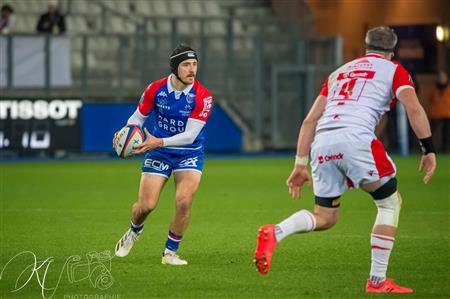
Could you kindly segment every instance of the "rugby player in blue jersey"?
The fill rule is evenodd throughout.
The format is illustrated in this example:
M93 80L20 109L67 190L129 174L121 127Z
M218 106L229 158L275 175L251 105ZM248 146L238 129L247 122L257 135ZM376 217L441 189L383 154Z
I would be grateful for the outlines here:
M180 258L177 254L178 247L188 226L193 198L199 186L201 178L204 157L203 150L204 128L212 108L213 102L210 92L196 80L198 58L196 53L191 47L182 44L175 48L170 56L171 74L150 84L143 93L136 110L128 120L127 125L136 125L142 127L150 113L154 113L154 120L150 125L150 132L144 127L146 138L143 143L135 147L135 155L145 154L142 169L138 199L132 208L131 226L118 242L115 249L115 254L120 257L126 256L140 236L142 232L146 218L156 207L162 190L169 177L173 173L176 190L176 208L169 229L168 236L162 258L162 263L172 265L187 265L186 261Z

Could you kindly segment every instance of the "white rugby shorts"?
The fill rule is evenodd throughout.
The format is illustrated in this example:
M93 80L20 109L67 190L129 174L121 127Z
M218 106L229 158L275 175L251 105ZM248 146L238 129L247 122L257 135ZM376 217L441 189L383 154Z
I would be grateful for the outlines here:
M336 197L340 196L349 188L358 188L360 184L369 183L381 180L383 183L396 175L396 166L386 152L382 143L371 133L358 131L354 129L336 129L320 132L316 135L311 147L311 163L314 195L321 197Z

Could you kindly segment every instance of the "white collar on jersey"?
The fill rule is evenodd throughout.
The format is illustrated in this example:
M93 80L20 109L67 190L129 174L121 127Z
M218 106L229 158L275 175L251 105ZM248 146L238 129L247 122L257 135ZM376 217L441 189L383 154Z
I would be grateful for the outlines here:
M176 90L172 85L171 80L171 76L172 78L173 74L170 74L168 78L167 86L168 92L169 94L173 92L175 92L175 98L178 99L179 99L180 96L183 92L186 96L192 88L194 84L191 84L187 86L184 90L180 91Z
M384 58L384 55L377 53L372 52L368 52L368 54L367 52L365 56L364 54L364 57L371 57Z

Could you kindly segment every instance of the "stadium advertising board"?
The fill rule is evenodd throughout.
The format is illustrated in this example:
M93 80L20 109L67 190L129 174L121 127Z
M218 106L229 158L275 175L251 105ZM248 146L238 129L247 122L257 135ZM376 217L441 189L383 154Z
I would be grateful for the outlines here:
M81 147L81 141L80 130L81 122L80 117L83 104L80 99L4 99L0 100L0 149L16 153L20 155L31 155L38 152L50 152L61 149L68 150L79 150Z

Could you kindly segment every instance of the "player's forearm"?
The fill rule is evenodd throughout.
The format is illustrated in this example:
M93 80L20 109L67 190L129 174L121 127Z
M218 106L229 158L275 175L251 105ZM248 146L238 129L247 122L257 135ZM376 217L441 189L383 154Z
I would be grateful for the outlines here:
M421 105L416 106L412 109L407 110L408 118L410 122L412 128L417 137L420 139L426 138L431 136L431 131L429 121L425 112L425 111Z
M424 109L423 108L418 99L414 89L412 88L407 88L400 91L397 97L404 106L408 116L409 121L414 132L419 139L427 138L431 136L431 131L428 119Z
M145 122L145 121L147 118L147 116L143 115L139 110L139 108L137 108L135 112L131 115L127 122L127 125L136 125L140 127L142 127Z
M172 146L181 146L185 145L192 144L195 140L204 126L204 123L192 119L188 119L185 131L183 132L170 137L164 138L162 139L164 148L165 147Z
M301 157L308 156L315 134L316 124L317 126L317 121L311 121L305 120L302 125L300 131L298 139L297 148L297 156Z
M170 137L164 138L162 138L162 140L163 146L167 147L168 146L179 146L188 145L193 143L195 139L195 136L191 136L190 134L187 134L184 132Z

